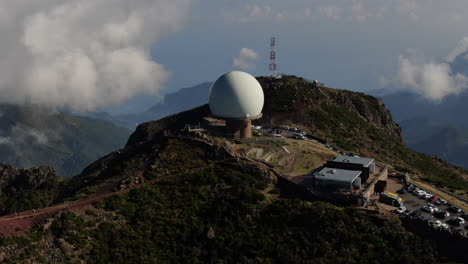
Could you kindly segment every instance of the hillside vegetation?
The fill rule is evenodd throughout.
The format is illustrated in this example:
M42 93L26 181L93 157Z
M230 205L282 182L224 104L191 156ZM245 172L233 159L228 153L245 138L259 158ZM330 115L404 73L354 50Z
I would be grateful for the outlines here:
M188 124L196 125L205 116L210 115L209 107L205 105L188 111L140 125L129 139L125 148L111 153L94 162L79 175L58 185L55 202L62 203L98 194L120 193L112 197L85 207L64 211L28 232L26 236L0 239L1 263L19 263L27 261L45 263L251 263L432 263L446 261L465 261L438 251L441 247L435 242L428 242L406 231L398 218L382 218L353 208L339 207L326 203L287 199L278 181L278 171L264 163L233 155L220 145L213 144L213 139L200 134L180 131ZM281 79L259 78L265 90L266 102L261 123L271 126L281 124L294 125L310 133L327 139L331 144L362 155L368 155L413 173L426 180L466 191L466 171L443 162L407 149L404 145L400 129L380 100L362 94L319 87L297 77L287 76Z
M161 155L166 165L154 164L154 173L147 176L159 181L97 203L82 214L64 213L56 217L46 230L38 228L23 238L0 239L0 251L5 253L3 263L14 263L26 260L44 263L56 262L77 263L83 261L89 263L288 263L434 263L438 257L431 244L405 231L398 219L383 219L360 212L355 209L336 207L325 203L273 198L275 178L269 177L268 172L248 162L224 160L223 155L215 155L202 146L195 146L184 140L171 140L161 145ZM163 173L162 168L181 171L168 177ZM183 156L179 157L181 148L185 150ZM187 157L192 157L190 163L185 162Z
M319 87L301 78L286 75L283 79L259 78L265 93L264 117L261 121L265 123L294 125L317 136L327 139L329 143L350 152L375 158L380 161L419 178L439 186L461 191L462 195L468 195L468 171L428 155L413 151L405 146L400 126L393 121L392 116L381 100L363 93Z

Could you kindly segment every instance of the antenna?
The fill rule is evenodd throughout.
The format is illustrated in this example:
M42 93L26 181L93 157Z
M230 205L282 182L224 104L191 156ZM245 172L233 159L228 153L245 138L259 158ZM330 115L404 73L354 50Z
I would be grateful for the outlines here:
M272 37L270 43L270 59L269 68L270 76L276 76L277 74L276 54L275 49L276 44L276 40L275 37Z

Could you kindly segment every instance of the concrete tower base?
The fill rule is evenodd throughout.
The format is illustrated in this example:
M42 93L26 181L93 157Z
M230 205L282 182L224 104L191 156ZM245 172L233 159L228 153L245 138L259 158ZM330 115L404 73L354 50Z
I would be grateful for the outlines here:
M235 139L248 138L252 138L252 127L251 129L252 120L250 119L245 119L243 120L226 120L226 134L231 136Z

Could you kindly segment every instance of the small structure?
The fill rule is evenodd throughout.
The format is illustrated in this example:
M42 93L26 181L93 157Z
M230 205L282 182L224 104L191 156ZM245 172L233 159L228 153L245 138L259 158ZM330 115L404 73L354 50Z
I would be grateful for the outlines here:
M332 161L328 161L325 165L327 167L342 169L348 170L361 171L362 173L361 178L362 184L367 183L370 174L375 172L376 168L375 167L374 159L370 158L364 158L352 156L347 156L343 155L339 156Z
M374 159L370 158L366 158L353 156L349 156L341 155L334 159L334 161L339 162L345 163L362 164L364 167L369 168L370 173L374 173L375 171L375 164Z
M262 87L254 77L247 73L239 71L231 71L218 78L211 87L209 95L209 107L214 117L225 120L225 130L226 136L230 136L236 139L252 137L252 119L257 119L262 117L261 113L264 103L264 96Z
M318 189L324 189L330 191L348 191L351 193L353 192L353 188L358 190L361 186L361 179L360 177L362 172L355 170L356 171L325 167L314 175L315 185Z

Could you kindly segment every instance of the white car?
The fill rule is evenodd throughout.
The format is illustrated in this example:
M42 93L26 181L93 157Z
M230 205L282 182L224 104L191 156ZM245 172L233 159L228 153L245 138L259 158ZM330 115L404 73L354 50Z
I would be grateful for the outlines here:
M443 205L447 204L447 201L443 199L440 199L435 202L435 203L439 205Z
M441 227L442 226L442 222L440 220L436 220L434 223L434 227Z
M273 133L272 136L275 137L283 138L283 136L279 134Z
M427 200L433 197L433 195L428 193L424 195L424 198Z
M402 214L406 211L406 207L402 206L400 207L394 211L396 213L401 215Z
M434 208L433 207L425 206L421 208L421 210L429 213L433 213L434 212Z
M459 224L463 225L465 224L465 220L461 217L457 217L454 219L456 219L461 223Z
M441 227L447 230L451 229L450 228L448 224L444 223L443 224L442 222Z

